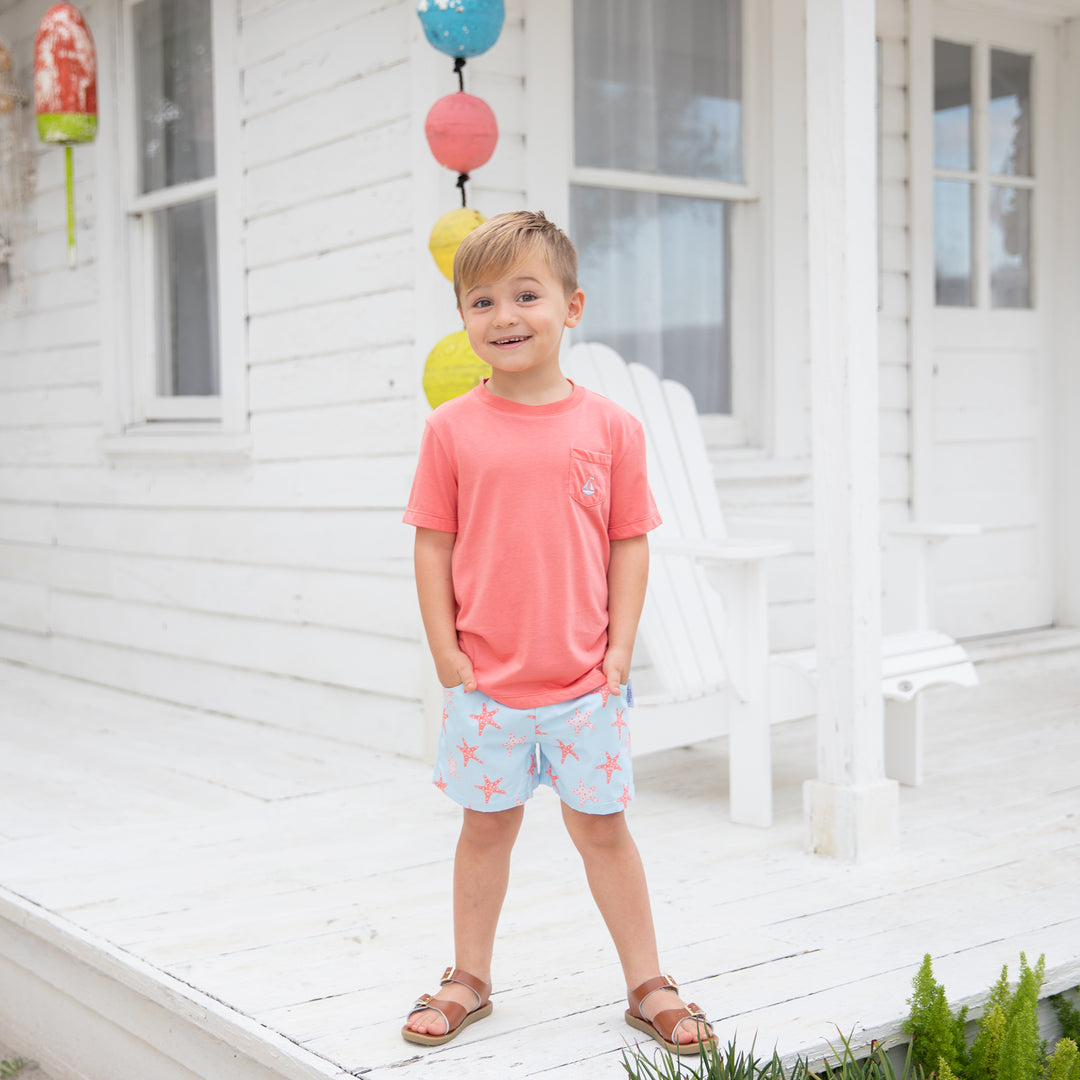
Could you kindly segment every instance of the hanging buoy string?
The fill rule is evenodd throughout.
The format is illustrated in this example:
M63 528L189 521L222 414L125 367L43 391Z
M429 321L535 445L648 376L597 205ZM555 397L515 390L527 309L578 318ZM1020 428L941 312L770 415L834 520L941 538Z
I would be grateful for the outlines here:
M464 84L463 71L466 61L464 57L456 57L454 65L454 71L458 78L460 91L464 92Z
M467 207L466 196L466 190L465 186L470 178L468 173L463 173L458 176L456 186L460 189L461 193L462 207Z
M68 243L67 260L69 267L75 267L77 260L74 186L73 158L72 145L69 143L64 145L65 155L66 197L67 219L67 239Z

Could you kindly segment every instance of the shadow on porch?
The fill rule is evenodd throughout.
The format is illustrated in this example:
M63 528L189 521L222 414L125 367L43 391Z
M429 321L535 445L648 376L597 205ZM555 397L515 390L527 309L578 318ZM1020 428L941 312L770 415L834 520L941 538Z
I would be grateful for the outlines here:
M164 1080L424 1076L594 1078L623 1076L618 1050L636 1034L624 1025L618 966L549 792L532 800L520 840L496 955L494 1017L442 1049L418 1054L397 1035L408 1002L433 986L450 953L447 899L458 812L429 785L426 766L341 743L173 706L0 663L0 1036L62 1078ZM804 853L800 783L814 774L815 734L807 721L775 727L776 826L765 831L727 823L724 739L640 760L633 826L649 873L664 963L717 1022L718 1036L786 1055L820 1053L838 1026L860 1043L896 1035L921 955L930 951L952 1001L981 995L1020 951L1047 956L1047 994L1080 982L1080 917L1075 904L1080 865L1080 640L1060 633L973 646L983 685L930 693L925 784L901 790L901 851L882 861L848 866Z

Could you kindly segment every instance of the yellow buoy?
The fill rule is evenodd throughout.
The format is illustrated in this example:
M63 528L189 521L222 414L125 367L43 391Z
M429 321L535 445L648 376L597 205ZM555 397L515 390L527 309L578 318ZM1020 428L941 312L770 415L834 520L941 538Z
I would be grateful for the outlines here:
M436 223L429 238L429 248L439 269L449 280L453 281L453 262L457 250L463 238L487 219L473 208L461 207L444 214Z
M471 348L466 331L462 330L446 336L437 343L427 357L422 382L424 392L432 408L461 395L472 389L491 374L491 368L479 358Z

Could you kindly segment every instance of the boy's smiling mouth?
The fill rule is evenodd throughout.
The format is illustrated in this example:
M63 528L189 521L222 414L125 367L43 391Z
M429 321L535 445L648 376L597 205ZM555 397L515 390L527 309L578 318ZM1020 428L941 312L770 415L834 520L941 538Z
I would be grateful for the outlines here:
M529 336L516 335L518 336L509 336L492 340L492 344L498 346L514 345L529 340Z

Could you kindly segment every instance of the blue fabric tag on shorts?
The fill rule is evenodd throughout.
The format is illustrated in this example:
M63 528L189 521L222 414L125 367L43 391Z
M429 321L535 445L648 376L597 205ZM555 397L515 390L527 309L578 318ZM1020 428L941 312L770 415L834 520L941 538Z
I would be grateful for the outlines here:
M627 707L634 707L634 700L632 684L632 680L628 679L627 683L626 698Z

